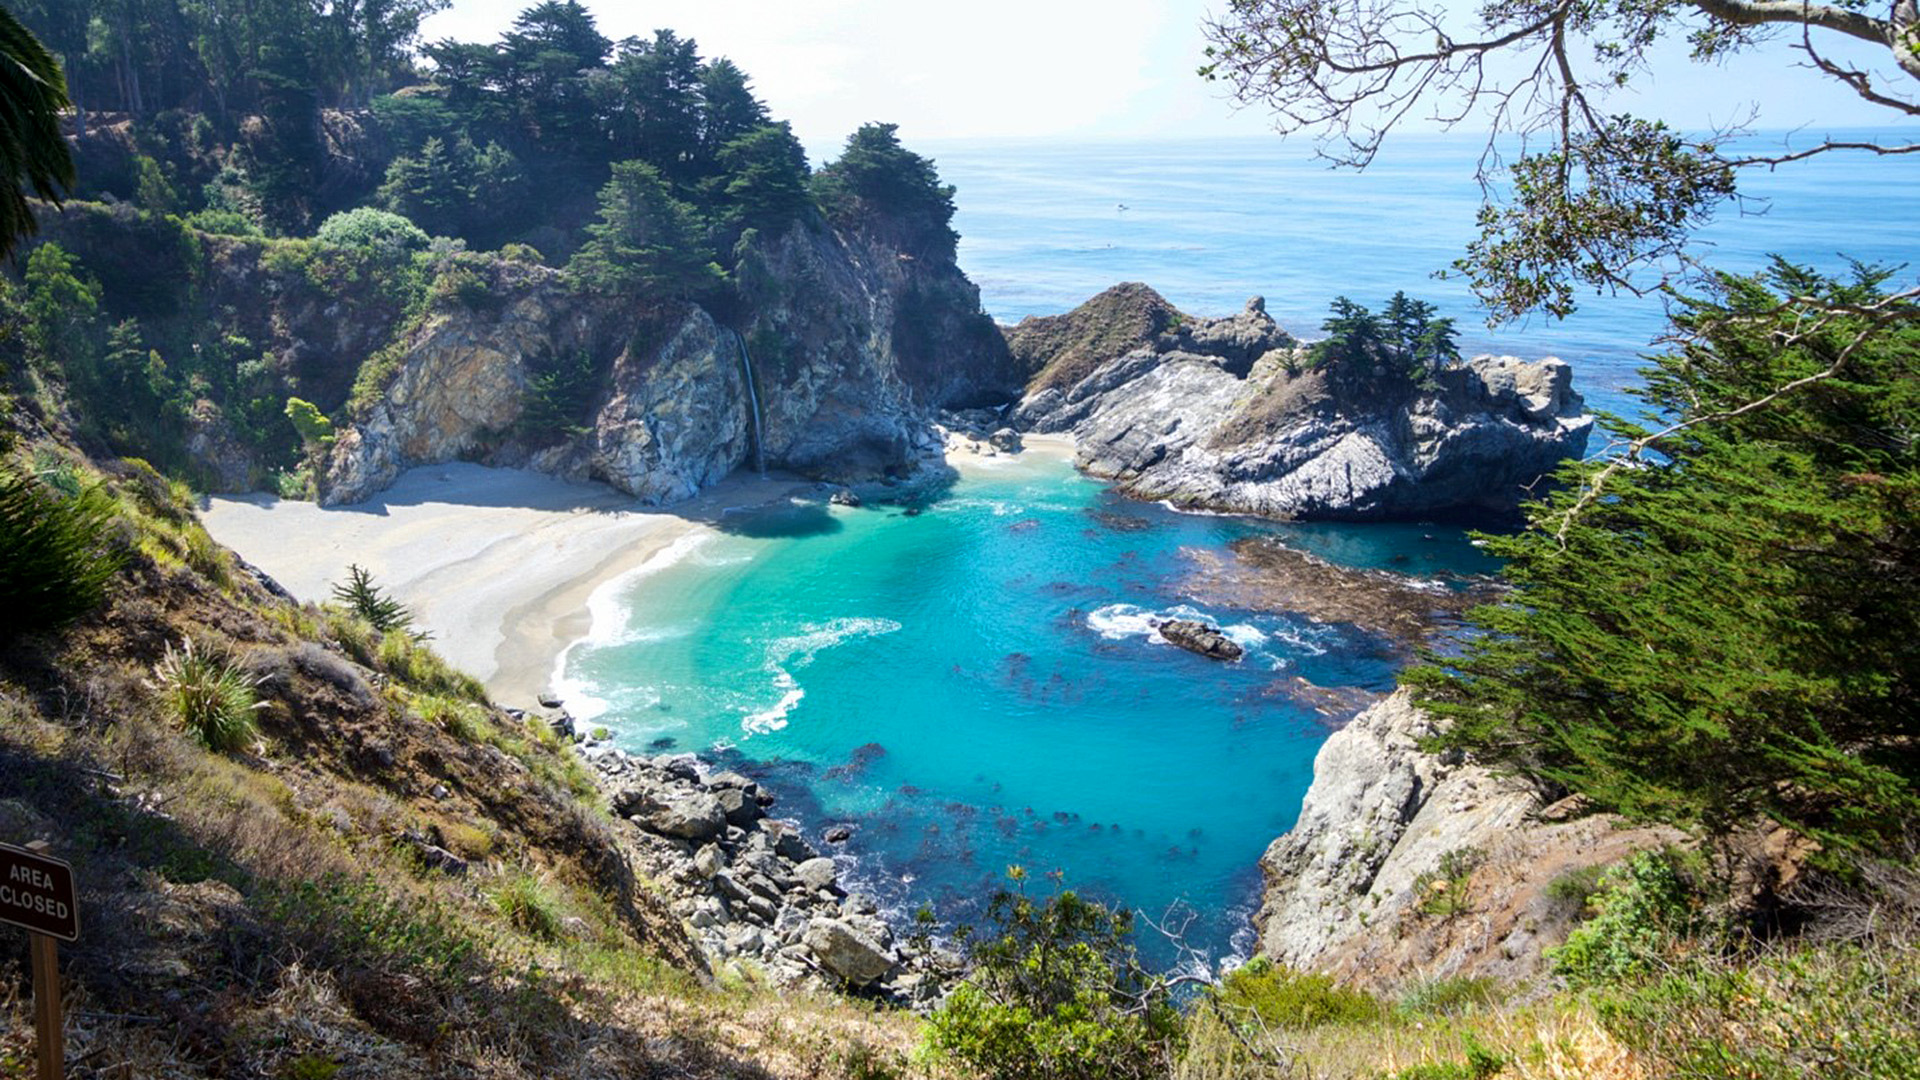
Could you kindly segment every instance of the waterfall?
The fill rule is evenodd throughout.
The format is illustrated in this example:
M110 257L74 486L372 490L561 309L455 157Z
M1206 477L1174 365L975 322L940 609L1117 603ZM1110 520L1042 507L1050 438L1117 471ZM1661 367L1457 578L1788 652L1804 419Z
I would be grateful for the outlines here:
M754 429L753 448L757 473L764 477L766 472L762 418L749 355L743 338L737 330L730 331L735 339L740 357L748 390Z

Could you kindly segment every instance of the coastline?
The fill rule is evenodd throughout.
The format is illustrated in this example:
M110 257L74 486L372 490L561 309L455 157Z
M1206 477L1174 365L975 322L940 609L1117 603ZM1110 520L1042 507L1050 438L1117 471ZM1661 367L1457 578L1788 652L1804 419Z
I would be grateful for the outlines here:
M258 494L207 497L200 516L210 534L305 602L324 603L352 563L367 568L381 587L415 612L418 627L433 633L432 645L450 662L480 679L496 702L525 708L555 686L565 652L594 633L594 596L639 572L689 538L709 530L730 511L800 494L818 495L818 484L792 477L761 478L739 470L692 499L664 508L645 507L605 484L571 482L526 470L453 463L410 469L378 496L363 503L330 507ZM1022 453L988 455L950 446L946 462L958 471L988 470L1029 453L1071 461L1074 441L1068 436L1033 436Z
M418 626L433 633L432 645L453 664L480 679L496 702L528 708L546 690L564 651L592 631L589 600L596 590L647 564L685 537L708 529L732 507L755 506L812 486L803 481L735 473L698 496L668 508L645 507L605 485L574 483L528 471L456 463L410 469L393 486L368 502L327 508L260 494L209 497L202 505L201 520L215 539L267 574L303 602L325 602L351 562L367 568L381 587L414 611Z

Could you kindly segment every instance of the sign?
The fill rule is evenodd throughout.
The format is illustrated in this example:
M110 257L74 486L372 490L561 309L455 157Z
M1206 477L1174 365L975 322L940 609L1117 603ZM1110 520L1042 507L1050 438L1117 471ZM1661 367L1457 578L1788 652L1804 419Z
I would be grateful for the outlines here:
M70 863L0 843L0 922L20 927L37 934L72 942L79 937L79 917L74 875Z

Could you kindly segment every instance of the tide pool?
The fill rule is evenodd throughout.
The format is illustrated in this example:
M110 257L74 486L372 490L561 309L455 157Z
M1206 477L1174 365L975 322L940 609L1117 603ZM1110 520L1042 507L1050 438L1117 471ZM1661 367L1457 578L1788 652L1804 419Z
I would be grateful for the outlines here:
M774 813L797 815L815 826L843 822L854 827L855 879L898 914L927 901L944 920L969 920L1014 864L1158 919L1177 902L1197 913L1188 938L1223 956L1245 930L1263 848L1293 823L1329 720L1296 695L1298 678L1318 686L1389 690L1399 661L1387 643L1344 626L1194 604L1184 591L1189 549L1217 550L1244 536L1273 532L1343 562L1425 573L1488 571L1489 562L1454 531L1408 526L1345 530L1188 515L1113 497L1057 457L1035 452L982 465L914 515L897 506L850 509L801 502L731 519L727 529L681 546L673 559L604 595L595 636L567 658L568 693L633 752L707 751L761 779L782 798ZM1149 618L1195 616L1223 626L1248 652L1242 663L1221 665L1158 641Z

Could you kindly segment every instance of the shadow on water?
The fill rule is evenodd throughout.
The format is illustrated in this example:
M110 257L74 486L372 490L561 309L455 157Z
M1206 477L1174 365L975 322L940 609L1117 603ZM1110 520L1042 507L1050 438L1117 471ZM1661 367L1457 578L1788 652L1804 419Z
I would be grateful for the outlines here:
M713 523L716 529L726 534L758 539L795 539L830 535L844 529L844 524L837 519L824 501L790 502L723 516Z

